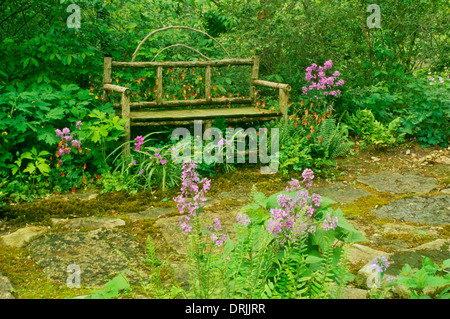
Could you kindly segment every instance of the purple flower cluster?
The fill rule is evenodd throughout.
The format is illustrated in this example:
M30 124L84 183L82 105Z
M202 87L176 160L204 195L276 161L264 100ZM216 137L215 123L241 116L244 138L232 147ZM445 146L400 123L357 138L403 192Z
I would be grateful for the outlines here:
M378 272L385 272L388 267L389 267L389 263L386 257L384 256L379 256L376 258L370 263L372 267L372 269Z
M327 214L324 221L323 222L323 226L325 230L333 229L334 230L337 226L338 222L338 218L336 217L331 217L331 216L328 212Z
M158 158L160 160L160 164L162 165L166 164L167 160L163 158L162 159L162 155L158 153L160 151L159 147L154 154L154 156ZM151 155L149 158L152 159Z
M309 86L305 86L302 88L303 94L307 95L308 91L317 90L326 90L322 93L325 95L339 96L341 92L340 89L334 90L335 87L342 86L345 80L341 79L335 82L335 81L340 75L340 71L335 71L330 77L326 77L325 70L333 68L332 60L327 60L323 66L318 66L314 63L309 67L306 68L305 79L310 82ZM311 81L318 78L317 82ZM317 74L313 74L313 72L317 72Z
M81 130L81 127L83 124L81 120L80 120L76 122L76 128L79 130Z
M243 225L241 226L246 226L250 224L251 220L250 219L246 214L239 212L236 217L237 219L238 224Z
M312 184L312 180L314 179L314 174L312 170L310 169L306 169L302 172L303 182L307 183L306 187L307 189L311 188Z
M138 143L134 143L135 147L135 151L140 151L140 148L141 146L144 142L144 140L142 136L137 136L134 140L138 141L136 142Z
M270 209L271 216L268 221L268 225L267 230L277 238L281 238L279 243L284 244L286 240L290 240L294 242L299 238L310 233L315 233L317 224L314 219L316 210L314 207L320 207L321 203L321 195L315 194L309 195L308 188L310 188L314 177L313 171L309 169L305 169L302 174L303 180L307 185L307 189L300 189L300 183L296 178L290 181L286 191L296 191L295 197L287 194L280 194L277 198L277 202L280 207Z
M75 139L73 138L77 135L75 133L71 134L70 129L66 127L62 129L64 130L56 129L55 131L56 137L60 137L60 141L58 145L58 149L56 155L58 157L62 157L67 154L71 154L71 147L74 147L81 151L81 141ZM77 121L77 127L78 127L82 125L81 121ZM70 142L71 146L69 146L69 142Z
M206 201L205 194L210 190L210 180L205 178L200 180L198 173L194 170L198 166L193 162L188 163L183 163L182 168L182 181L181 194L173 199L177 203L177 207L184 218L179 218L179 223L184 233L190 232L193 228L189 224L190 218L197 216L197 212ZM192 200L186 203L186 199L192 196Z
M215 217L212 225L207 226L207 229L213 232L210 238L212 239L214 243L218 246L221 246L224 242L226 240L226 236L227 235L223 234L219 237L219 235L218 233L222 227L220 220L216 217Z

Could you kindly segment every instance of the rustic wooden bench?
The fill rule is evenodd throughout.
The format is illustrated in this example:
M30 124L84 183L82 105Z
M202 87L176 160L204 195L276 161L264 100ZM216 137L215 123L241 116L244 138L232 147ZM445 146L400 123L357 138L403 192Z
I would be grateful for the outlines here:
M152 32L140 43L134 54L131 62L125 62L113 61L111 57L104 57L103 94L103 102L109 101L108 92L121 93L121 101L113 106L121 109L122 118L130 119L125 126L125 141L129 141L131 126L178 125L185 125L191 123L195 120L201 120L207 125L211 125L215 118L222 117L226 119L227 123L242 122L251 120L264 121L280 118L287 119L288 109L288 93L291 89L290 85L281 83L258 80L260 59L256 56L250 59L230 59L198 61L144 62L135 62L136 54L142 44L148 37L156 32L173 28L184 28L199 31L194 29L180 26L163 28ZM191 100L163 100L163 68L205 68L204 78L205 94L203 98ZM251 66L249 96L213 98L211 96L211 67L227 67L230 66ZM156 99L151 101L129 102L132 92L129 88L112 84L112 68L156 68ZM256 96L255 92L257 86L279 89L279 111L256 108ZM185 109L172 109L176 107L190 107ZM222 107L226 105L237 105L234 107ZM205 110L204 106L212 106Z

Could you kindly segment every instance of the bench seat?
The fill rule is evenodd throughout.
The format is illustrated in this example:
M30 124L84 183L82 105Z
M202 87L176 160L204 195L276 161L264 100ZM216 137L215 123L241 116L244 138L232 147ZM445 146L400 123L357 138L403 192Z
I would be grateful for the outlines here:
M223 107L221 108L197 109L169 110L151 111L130 111L130 118L132 125L144 126L147 125L162 125L170 123L183 122L191 122L194 120L202 120L209 123L218 117L225 117L229 123L254 119L255 120L271 120L281 118L282 113L253 107L245 107L233 108Z

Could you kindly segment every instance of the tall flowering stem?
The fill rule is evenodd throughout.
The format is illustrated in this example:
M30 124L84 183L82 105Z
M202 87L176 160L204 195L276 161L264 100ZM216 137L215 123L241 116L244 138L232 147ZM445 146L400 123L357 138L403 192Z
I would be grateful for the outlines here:
M182 179L181 194L173 199L177 203L177 207L183 217L178 220L183 233L189 233L192 229L192 225L189 224L192 218L197 216L206 200L205 195L210 190L210 180L205 178L200 180L198 173L194 170L198 167L194 162L183 163L182 168ZM187 198L192 198L192 201L187 202Z
M306 98L301 101L299 108L295 108L295 112L290 119L294 121L294 125L302 129L304 135L308 140L312 138L311 142L322 142L322 137L318 136L314 138L320 124L324 122L326 118L332 117L334 99L340 96L341 92L340 88L345 84L344 80L339 78L341 75L339 71L332 72L333 64L332 60L327 60L323 66L319 66L315 63L305 69L305 78L308 83L302 87L303 96Z
M191 237L192 241L191 244L192 249L190 252L194 262L195 267L191 274L196 280L196 284L193 286L196 291L196 295L206 299L210 295L212 276L209 272L210 266L210 255L205 250L205 245L202 244L202 233L200 229L199 215L206 200L205 196L210 188L210 180L205 178L201 179L196 171L197 165L193 162L187 162L182 165L182 176L181 194L174 199L180 212L183 216L179 218L179 224L184 234L190 234L194 228L197 232ZM207 228L213 232L210 239L218 246L222 245L225 239L224 235L219 237L218 232L222 227L219 219L215 218L213 224Z

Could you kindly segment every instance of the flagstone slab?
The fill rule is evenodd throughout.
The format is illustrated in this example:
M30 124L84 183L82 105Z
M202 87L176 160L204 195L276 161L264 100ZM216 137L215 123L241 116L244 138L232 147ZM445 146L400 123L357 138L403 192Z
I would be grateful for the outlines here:
M101 229L99 228L111 229L116 227L125 226L125 221L119 218L101 217L92 216L90 217L83 217L79 218L69 219L62 223L65 225L63 227L67 229L73 230L85 228L92 229Z
M11 292L15 289L14 288L12 284L8 278L0 273L0 299L15 299Z
M348 204L353 202L357 200L362 197L369 196L373 195L373 194L363 189L353 187L340 182L326 187L313 188L313 192L326 197L330 198L335 201L342 204Z
M443 225L450 224L450 196L439 195L441 196L426 197L416 196L399 199L387 205L371 211L379 218L386 219L395 219L432 225Z
M11 247L15 247L19 248L23 247L34 239L40 236L49 230L44 226L29 226L19 229L11 234L5 235L0 237L3 241L4 244Z
M73 273L68 272L68 265L77 265L80 269L80 282L82 287L101 287L110 280L123 271L129 280L137 282L136 274L131 271L127 259L133 264L135 260L140 258L140 254L143 250L140 244L134 240L133 236L124 232L113 229L99 229L91 231L83 232L78 231L66 233L48 233L34 241L29 246L31 252L31 256L43 270L44 274L51 280L61 283L67 283L68 278Z
M358 178L357 181L370 187L379 192L388 192L397 194L416 193L421 194L428 193L434 189L438 184L437 179L419 174L415 172L409 172L403 174L385 171L376 173L363 175Z

